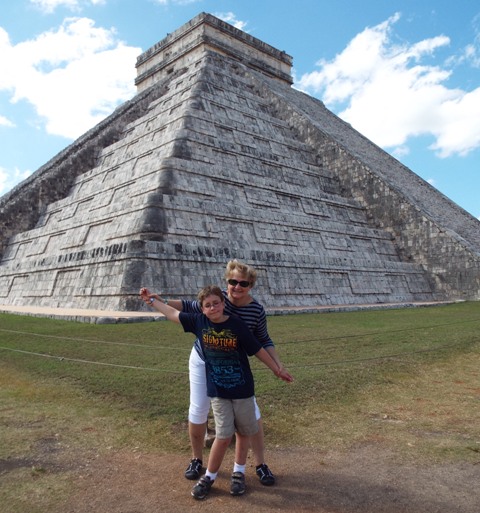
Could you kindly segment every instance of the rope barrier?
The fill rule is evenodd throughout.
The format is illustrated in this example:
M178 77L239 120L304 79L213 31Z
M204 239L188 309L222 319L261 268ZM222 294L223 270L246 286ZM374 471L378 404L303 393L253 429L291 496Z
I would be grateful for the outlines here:
M464 324L474 322L480 322L480 318L478 319L474 319L463 321L424 326L405 328L393 330L370 332L359 334L343 335L331 337L325 337L321 339L307 339L283 342L282 345L294 343L296 344L301 343L323 342L328 341L344 339L359 338L378 335L400 333L404 332L438 328L452 326L460 324Z
M161 372L175 374L189 374L185 371L174 371L165 369L157 368L152 368L136 366L124 365L93 361L88 360L65 357L33 352L11 348L4 347L0 346L0 350L4 350L47 358L55 359L59 361L66 361L78 363L93 364L95 365L129 369Z
M341 360L305 365L289 365L288 369L303 368L314 368L330 366L334 366L403 357L410 355L431 352L457 346L464 342L460 342L436 347L386 355L355 359ZM137 370L142 370L178 374L189 374L185 371L174 371L166 369L116 364L57 356L0 346L0 350L4 350L36 356L55 359L61 361L66 361L104 366ZM147 345L87 339L68 337L48 335L12 330L0 329L1 332L15 333L25 335L70 341L76 341L92 343L96 343L153 349L163 349L187 351L191 352L191 348L183 348ZM427 326L407 328L394 330L361 334L344 335L319 339L295 341L296 343L307 342L321 342L351 338L355 338L367 336L412 331L423 329L442 328L442 327L480 321L480 319L472 319L474 320L461 321ZM268 369L260 368L254 370L265 371ZM479 340L474 340L473 343L479 342ZM286 342L281 345L289 343L290 342Z
M438 328L476 322L480 322L480 318L476 319L466 320L461 321L431 325L372 332L360 333L330 337L325 337L321 338L286 341L275 345L285 345L293 343L297 344L302 343L325 342L344 339L359 338L370 336L399 333L404 332ZM162 349L186 351L190 352L192 347L184 348L173 346L168 346L136 344L123 342L117 342L89 339L39 334L31 332L4 329L0 328L0 332L4 332L20 334L32 336L56 339L68 341L76 341L94 343L116 345L131 347L149 348L154 349Z
M332 366L344 365L348 364L379 360L383 360L395 358L399 358L410 355L423 353L432 352L457 346L463 343L462 342L449 344L432 348L378 356L364 358L333 361L307 365L288 365L289 369L301 368L305 369ZM161 372L175 374L189 374L185 371L175 371L159 368L153 368L137 366L124 365L80 359L44 354L0 346L0 350L4 350L14 352L54 359L61 361L66 361L90 364L120 368L151 371ZM262 367L254 370L257 371L268 371L268 369ZM472 342L477 344L480 340L476 340Z
M59 336L40 334L29 332L20 331L4 329L0 328L0 332L12 333L31 336L36 337L40 337L68 341L72 341L103 344L110 345L116 345L130 347L136 347L159 350L160 349L180 351L191 351L191 347L187 348L164 346L159 345L137 344L121 342L116 342L90 339L86 339L71 337Z
M315 368L325 366L331 366L348 364L353 363L360 363L368 361L382 360L401 357L410 355L436 351L461 345L463 342L455 343L438 346L434 348L422 349L400 353L389 354L387 355L377 356L355 359L331 361L329 362L324 362L316 364L302 365L289 365L288 369L301 368ZM474 344L480 342L480 339L470 342ZM255 370L264 371L269 369L260 368Z

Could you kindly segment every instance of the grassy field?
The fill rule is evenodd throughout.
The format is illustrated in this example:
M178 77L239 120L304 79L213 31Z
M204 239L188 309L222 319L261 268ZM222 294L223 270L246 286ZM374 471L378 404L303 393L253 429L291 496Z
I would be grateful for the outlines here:
M285 365L296 378L290 386L278 380L253 357L252 364L256 380L256 390L264 421L268 446L311 447L317 450L346 450L353 445L366 442L382 443L397 453L399 459L421 462L480 461L480 334L480 303L463 303L446 306L339 313L290 315L269 317L269 330ZM42 458L60 445L74 455L94 448L99 453L110 449L136 448L140 451L187 452L186 414L188 407L188 358L193 339L177 325L163 321L131 324L99 325L57 321L40 318L0 314L0 439L0 463L3 467L0 501L34 493L30 477L43 473ZM40 494L35 503L41 512L43 497L60 496L69 479L42 478L49 491L47 495Z

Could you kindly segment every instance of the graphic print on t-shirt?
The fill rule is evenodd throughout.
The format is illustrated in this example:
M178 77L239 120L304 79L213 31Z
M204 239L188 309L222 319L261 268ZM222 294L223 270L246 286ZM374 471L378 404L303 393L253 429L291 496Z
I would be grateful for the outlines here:
M229 329L225 329L218 331L211 327L202 331L202 338L206 359L209 363L210 380L217 386L228 389L240 386L246 383L239 357L237 336Z

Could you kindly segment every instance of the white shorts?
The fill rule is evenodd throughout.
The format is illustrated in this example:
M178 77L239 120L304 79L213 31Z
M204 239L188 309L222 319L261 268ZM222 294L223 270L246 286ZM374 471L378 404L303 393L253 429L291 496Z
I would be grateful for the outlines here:
M207 394L205 363L200 357L195 348L192 348L189 361L190 402L188 420L194 424L203 424L207 422L210 408L210 398ZM262 417L255 398L255 413L257 421Z

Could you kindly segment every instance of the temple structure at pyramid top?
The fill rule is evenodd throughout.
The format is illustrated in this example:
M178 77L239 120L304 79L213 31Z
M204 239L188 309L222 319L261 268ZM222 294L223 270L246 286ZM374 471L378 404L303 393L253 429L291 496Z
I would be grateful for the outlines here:
M146 307L138 299L138 289L144 285L169 297L191 298L205 284L222 284L226 262L234 257L253 265L260 274L253 294L269 308L421 302L480 298L480 222L312 98L292 87L292 57L204 12L140 55L137 62L137 95L74 142L0 200L0 304L138 311Z
M290 85L294 82L291 77L292 57L281 51L207 13L202 13L155 45L142 54L137 60L137 78L135 83L140 91L165 78L174 71L183 67L187 67L198 60L198 56L210 50L228 57L262 73L269 77L283 81Z

